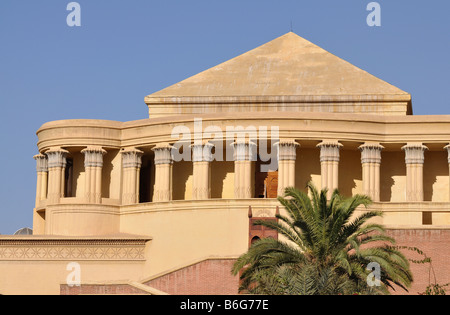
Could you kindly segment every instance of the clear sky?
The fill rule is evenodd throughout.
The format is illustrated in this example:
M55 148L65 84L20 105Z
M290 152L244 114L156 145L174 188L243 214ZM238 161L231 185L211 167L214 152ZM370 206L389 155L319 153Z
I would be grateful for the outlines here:
M81 7L81 27L69 27L66 22L68 0L0 0L0 138L3 152L0 156L0 234L11 234L21 227L32 227L32 213L35 196L36 177L34 156L37 152L35 131L44 123L52 120L85 118L125 121L148 118L145 96L259 46L290 31L291 23L295 33L372 74L412 94L414 115L450 115L450 1L446 0L421 1L415 0L376 1L381 5L381 27L369 27L366 22L368 0L159 0L78 0Z

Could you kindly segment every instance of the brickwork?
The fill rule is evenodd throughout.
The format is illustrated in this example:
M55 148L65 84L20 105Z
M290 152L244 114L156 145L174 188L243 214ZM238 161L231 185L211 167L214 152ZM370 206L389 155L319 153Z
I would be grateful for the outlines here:
M403 246L416 247L426 254L432 260L432 264L437 283L440 284L450 283L450 229L428 229L405 230L399 229L397 230L388 230L388 234L396 240L398 246ZM411 268L414 278L414 283L408 293L401 289L397 290L392 294L414 294L423 293L430 282L434 283L434 276L432 270L430 274L430 264L421 264L411 263ZM422 260L424 257L412 251L401 250L409 259Z
M127 284L100 284L98 285L85 285L69 287L68 285L60 285L60 294L63 295L128 295L149 294L144 291Z
M189 266L185 268L175 271L147 282L145 284L159 290L175 295L222 295L237 294L239 283L238 276L231 276L231 270L232 266L236 260L230 259L210 259Z

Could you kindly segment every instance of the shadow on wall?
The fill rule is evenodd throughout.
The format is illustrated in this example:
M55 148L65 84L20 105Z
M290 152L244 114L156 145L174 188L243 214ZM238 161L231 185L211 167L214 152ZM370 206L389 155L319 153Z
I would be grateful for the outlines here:
M224 198L225 191L224 190L225 182L228 175L234 173L234 162L230 161L213 161L211 164L211 198Z
M434 151L425 152L425 160L423 173L424 183L424 201L434 201L447 202L449 199L449 182L448 177L449 173L447 152L443 151L442 152Z
M187 193L187 192L192 190L192 187L188 187L192 184L188 182L189 178L193 176L193 163L189 161L181 161L173 164L173 200L188 200L192 199L192 195Z
M386 151L381 153L382 155L382 160L380 168L380 202L405 201L405 197L406 169L404 154L403 152L390 152Z
M340 154L339 171L339 180L338 185L340 193L345 196L350 197L354 195L363 193L362 188L362 174L361 155L359 151L341 150Z
M114 166L113 162L117 157L120 151L116 150L109 150L107 154L105 156L104 154L102 177L102 197L105 198L112 198L111 193L111 187L112 175L115 170L115 166ZM117 199L120 196L116 196Z
M298 148L297 151L297 156L295 170L296 168L295 184L296 188L301 190L307 193L307 184L315 179L320 178L321 171L320 160L320 150L308 148ZM314 182L315 186L319 188L321 187L321 183L319 179L319 182Z

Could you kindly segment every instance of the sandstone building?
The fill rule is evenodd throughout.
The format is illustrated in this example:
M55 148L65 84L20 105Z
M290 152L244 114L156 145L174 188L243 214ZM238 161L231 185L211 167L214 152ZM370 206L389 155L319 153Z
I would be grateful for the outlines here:
M373 208L383 211L382 222L400 244L419 247L432 258L438 279L443 283L450 281L445 263L450 257L450 145L450 116L413 116L411 95L367 73L291 32L251 51L146 97L150 118L136 121L68 120L45 123L38 131L36 204L33 214L33 236L0 236L0 294L75 294L79 293L194 294L237 294L238 280L229 273L234 260L245 251L254 239L271 235L272 231L260 230L250 224L254 218L273 219L277 211L282 211L276 198L288 185L303 189L310 180L319 187L338 188L344 195L367 194L374 200ZM416 280L411 294L425 289L429 271L420 266L413 268ZM81 286L69 286L67 281L73 261L80 266Z

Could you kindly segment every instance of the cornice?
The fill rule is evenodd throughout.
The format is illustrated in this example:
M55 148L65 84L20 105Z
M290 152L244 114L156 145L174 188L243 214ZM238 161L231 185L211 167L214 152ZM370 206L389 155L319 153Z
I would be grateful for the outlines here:
M51 147L62 146L66 149L72 147L100 146L106 149L110 148L137 147L152 147L162 142L173 142L177 140L171 138L172 129L176 125L183 125L194 130L194 119L201 118L203 122L203 128L213 125L222 126L226 124L240 126L279 126L279 132L280 138L291 138L298 141L305 140L314 140L333 139L341 141L363 142L396 143L403 145L409 142L438 143L444 145L448 144L450 139L450 115L416 116L394 116L350 114L288 112L254 112L250 113L223 113L194 115L194 114L165 117L126 122L110 122L91 120L69 120L46 124L38 130L39 139L38 144L40 152L44 152Z

